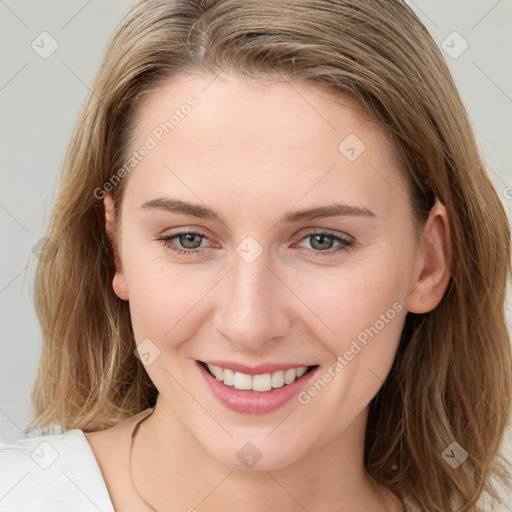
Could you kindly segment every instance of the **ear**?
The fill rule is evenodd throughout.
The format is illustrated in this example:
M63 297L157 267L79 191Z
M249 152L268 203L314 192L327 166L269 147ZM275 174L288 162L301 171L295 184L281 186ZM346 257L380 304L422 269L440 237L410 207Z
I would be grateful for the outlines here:
M437 200L431 211L423 230L411 292L408 297L407 304L408 311L419 314L429 312L439 304L448 286L451 275L450 269L452 260L451 238L448 218L445 206Z
M128 291L125 276L123 271L121 259L118 246L115 235L115 217L116 213L113 199L111 194L107 193L104 198L105 218L105 225L106 231L111 243L113 252L116 271L112 284L114 291L118 297L124 300L128 300Z

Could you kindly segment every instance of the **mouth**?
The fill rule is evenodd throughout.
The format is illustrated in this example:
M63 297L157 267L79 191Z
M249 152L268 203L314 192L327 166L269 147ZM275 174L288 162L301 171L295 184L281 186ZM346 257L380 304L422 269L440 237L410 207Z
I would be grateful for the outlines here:
M208 388L221 404L234 412L249 414L260 414L274 411L293 399L307 384L313 377L320 365L296 366L287 365L286 369L282 368L264 373L255 373L262 371L261 367L252 369L233 364L228 365L240 369L244 369L250 373L235 371L235 368L228 368L196 360L196 364L206 383ZM264 369L273 370L281 365L266 365Z
M318 365L300 366L278 371L255 374L245 373L200 361L197 362L213 377L225 385L241 391L251 391L259 393L263 393L289 385L300 379L309 372L318 367Z

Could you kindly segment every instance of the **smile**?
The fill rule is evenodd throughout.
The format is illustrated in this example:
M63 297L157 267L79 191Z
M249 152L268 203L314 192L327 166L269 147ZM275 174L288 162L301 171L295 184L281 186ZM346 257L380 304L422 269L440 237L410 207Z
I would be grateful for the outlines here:
M234 363L216 361L217 364L196 361L197 366L209 390L223 406L238 413L249 414L261 414L273 412L292 400L306 386L318 369L319 365L301 366L274 364L267 364L252 368Z
M252 375L240 372L236 372L230 369L220 367L215 365L207 364L206 366L211 374L219 381L223 382L226 386L230 386L240 390L250 390L258 392L265 392L288 385L304 375L311 367L304 366L285 370L280 370L272 373L268 373Z

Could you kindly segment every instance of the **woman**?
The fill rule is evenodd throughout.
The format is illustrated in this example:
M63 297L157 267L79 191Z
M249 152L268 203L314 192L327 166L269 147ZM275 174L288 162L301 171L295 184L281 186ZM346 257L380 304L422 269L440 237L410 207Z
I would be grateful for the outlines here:
M110 43L71 141L36 281L36 305L45 341L33 399L36 416L29 428L42 427L45 435L2 446L0 455L11 476L1 489L6 510L55 510L56 505L75 510L295 510L320 511L483 510L483 498L497 496L491 478L509 480L498 454L510 411L511 355L503 308L510 261L509 227L505 212L485 172L462 101L437 46L412 11L402 1L182 1L142 0L127 14ZM50 424L58 423L66 433L48 435Z

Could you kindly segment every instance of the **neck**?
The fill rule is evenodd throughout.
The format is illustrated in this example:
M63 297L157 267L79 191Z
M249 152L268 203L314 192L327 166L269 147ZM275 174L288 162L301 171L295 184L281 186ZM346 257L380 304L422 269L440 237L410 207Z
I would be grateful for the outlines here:
M322 447L283 467L269 470L241 469L226 465L211 457L190 433L184 429L179 421L159 396L153 413L139 425L134 441L131 460L133 483L137 492L150 508L159 511L177 510L194 512L205 508L214 511L243 509L248 512L266 512L270 509L287 510L306 510L310 512L329 510L344 512L355 510L365 510L369 512L403 511L401 503L390 491L376 486L365 472L363 464L364 432L367 416L367 409L357 418L343 436L332 440Z

